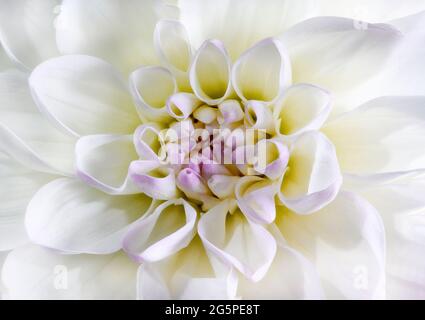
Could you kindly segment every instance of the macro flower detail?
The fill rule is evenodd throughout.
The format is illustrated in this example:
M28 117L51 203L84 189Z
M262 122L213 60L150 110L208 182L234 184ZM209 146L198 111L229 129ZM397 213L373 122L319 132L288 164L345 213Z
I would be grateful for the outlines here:
M424 74L411 68L411 60L423 67L418 54L424 34L408 25L422 23L414 16L392 21L379 19L380 8L368 14L372 22L359 29L357 17L325 17L329 14L347 16L339 6L328 6L325 1L303 1L303 9L286 1L177 1L105 1L101 3L75 0L30 2L23 0L0 5L38 18L19 28L0 12L0 63L0 91L0 159L2 195L0 205L0 250L9 251L2 268L3 298L137 299L370 299L424 297L422 258L414 258L423 247L422 199L425 137L425 89L417 83ZM64 267L67 287L57 289L58 270ZM405 7L406 12L421 15L414 5ZM33 55L21 49L24 45L35 48Z

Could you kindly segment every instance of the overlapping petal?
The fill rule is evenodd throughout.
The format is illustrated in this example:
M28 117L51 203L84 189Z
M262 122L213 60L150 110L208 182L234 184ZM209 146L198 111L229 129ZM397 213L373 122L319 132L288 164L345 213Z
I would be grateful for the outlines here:
M154 0L139 1L133 0L123 2L115 0L108 0L100 2L89 2L82 0L63 0L61 10L56 23L56 37L59 49L62 54L85 54L102 58L121 70L128 73L144 64L156 64L158 60L155 54L152 35L159 15L155 8Z
M41 110L45 115L65 130L77 136L93 134L130 134L140 122L126 84L122 75L106 62L94 57L79 55L70 55L51 59L39 65L32 73L29 80L34 99Z
M50 248L70 253L108 254L121 249L123 238L128 229L129 225L148 211L153 200L143 195L123 196L111 196L88 186L75 179L62 178L53 181L43 187L34 195L27 208L25 222L29 238L33 243Z
M366 174L417 169L425 166L424 134L425 126L425 97L384 97L372 100L350 112L344 114L330 122L324 127L323 131L335 146L341 168L345 173Z
M342 191L332 203L312 215L302 216L292 213L280 206L276 223L290 246L300 252L314 264L321 277L326 296L328 298L369 299L373 298L382 299L385 295L384 287L385 283L385 237L383 223L376 209L361 197L352 193Z
M26 245L15 250L9 254L4 264L2 272L2 282L4 289L1 296L5 299L36 299L55 300L62 299L66 300L83 299L95 300L100 299L112 300L119 299L136 299L136 285L137 265L122 253L107 255L62 255L50 250L33 245Z
M222 203L211 209L202 216L198 224L198 233L202 240L207 250L211 252L229 266L232 266L241 272L244 276L253 281L258 281L264 277L268 270L276 254L276 242L270 233L260 225L252 222L248 219L238 210L230 214L229 201L223 201Z
M8 154L24 165L38 171L68 174L69 175L73 173L74 154L75 138L68 134L64 134L53 125L41 114L32 100L29 88L27 82L27 75L22 72L14 70L10 70L0 74L0 147Z
M324 135L318 132L312 131L299 136L294 143L290 152L290 156L287 170L281 180L279 196L279 199L283 205L300 214L306 214L313 213L322 208L333 200L338 192L342 182L342 178L334 146Z
M20 0L12 1L2 0L0 3L0 41L11 59L28 69L32 69L38 64L52 57L59 55L56 44L55 33L55 26L54 22L56 13L57 6L61 3L57 0L34 1L26 0Z

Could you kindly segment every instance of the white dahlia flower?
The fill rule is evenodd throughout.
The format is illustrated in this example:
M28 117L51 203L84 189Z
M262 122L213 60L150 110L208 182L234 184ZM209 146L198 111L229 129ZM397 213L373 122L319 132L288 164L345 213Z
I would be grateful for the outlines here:
M1 297L8 299L340 299L425 298L425 63L425 3L421 0L338 1L334 0L190 0L168 1L142 0L0 0L0 233Z

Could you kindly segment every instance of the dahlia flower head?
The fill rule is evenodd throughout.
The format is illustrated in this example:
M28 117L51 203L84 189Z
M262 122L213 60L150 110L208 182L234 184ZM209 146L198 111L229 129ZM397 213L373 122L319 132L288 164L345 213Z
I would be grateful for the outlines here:
M6 299L425 299L425 59L425 2L416 0L360 1L310 0L181 0L177 1L153 0L14 0L0 0L0 241L1 295Z

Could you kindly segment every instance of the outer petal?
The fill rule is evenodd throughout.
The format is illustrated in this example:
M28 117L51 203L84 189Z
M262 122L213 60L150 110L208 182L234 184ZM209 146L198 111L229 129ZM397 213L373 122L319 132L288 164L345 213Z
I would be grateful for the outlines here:
M76 146L76 163L77 175L84 181L94 187L111 194L128 194L140 192L132 182L128 174L129 167L132 161L139 159L133 143L133 136L129 135L93 135L80 138Z
M345 176L344 181L344 187L361 194L378 209L385 225L387 248L386 271L387 269L386 287L387 299L425 299L425 259L423 255L425 248L425 203L423 195L425 191L425 173L422 169L418 171L400 172L363 176Z
M198 224L198 233L202 240L207 250L216 256L229 266L233 266L245 276L253 281L258 281L264 277L274 258L276 251L276 242L270 233L264 228L247 220L238 210L229 216L229 201L225 201L210 210L202 216Z
M26 0L18 0L14 1L2 0L0 3L0 41L11 59L21 64L27 68L31 69L41 62L59 54L56 46L54 21L56 7L60 2L56 0L38 0L34 1Z
M348 113L342 115L326 125L323 131L335 145L341 167L344 172L362 174L407 170L425 167L425 97L383 97L371 101Z
M38 191L28 205L25 221L29 237L34 243L69 253L82 253L105 254L120 250L122 240L130 224L149 210L152 200L142 195L132 196L110 196L89 187L75 179L61 178L46 185Z
M61 7L61 11L57 21L57 43L62 54L86 54L99 57L108 61L125 72L129 72L144 64L156 64L156 60L153 42L153 31L159 15L155 11L153 0L140 1L136 0L125 1L109 0L98 2L89 2L82 0L64 0Z
M346 3L336 0L318 0L321 15L330 16L339 16L378 23L389 21L389 20L399 18L425 10L425 4L420 0L405 0L401 2L397 0L376 0L372 2L365 0L358 0L354 2Z
M362 198L352 193L341 192L338 196L330 205L311 215L301 216L290 212L282 208L278 216L277 223L289 245L298 250L311 260L320 274L327 298L338 298L359 299L382 298L384 293L385 244L383 224L375 208Z
M334 94L336 106L333 110L334 113L339 113L350 107L347 103L347 97L358 87L377 76L393 62L391 58L402 41L401 33L392 26L380 24L375 25L370 24L366 30L355 28L355 21L350 19L333 17L318 17L303 22L295 26L282 35L280 39L284 42L289 54L293 70L293 79L295 83L302 82L315 84L327 89Z
M261 39L276 35L280 33L290 26L311 16L316 12L316 6L315 1L307 0L292 1L288 0L274 0L270 1L252 0L246 0L242 1L236 0L205 0L201 1L193 0L182 0L177 3L180 10L180 19L187 28L191 42L195 47L199 47L206 39L221 39L229 50L231 57L235 60L245 50Z
M275 131L283 135L293 135L302 133L311 130L315 130L319 129L327 119L331 110L331 98L330 93L323 89L313 85L307 84L297 84L289 88L281 101L276 104L273 109L273 114L278 124Z
M154 263L144 263L139 267L138 276L138 297L141 299L194 299L198 300L231 299L235 298L235 293L237 280L235 274L229 269L217 272L198 238L195 238L190 245L167 259Z
M29 80L33 95L40 109L50 118L67 131L77 136L82 135L107 133L126 134L131 133L140 122L123 78L113 67L104 61L94 57L78 55L71 55L52 59L41 64L33 72Z
M197 212L189 203L182 199L168 201L158 206L152 214L141 220L132 226L124 239L124 250L134 259L139 262L152 262L160 260L174 254L188 245L191 241L195 234L195 225L197 218Z
M72 174L73 170L74 151L75 139L71 136L63 133L58 130L47 121L37 109L32 100L27 82L27 74L11 70L6 72L0 73L0 148L26 166L38 171Z
M2 272L2 281L4 285L3 298L8 299L123 299L134 299L136 295L136 276L137 266L122 253L107 255L61 255L47 249L32 245L28 245L14 250L7 256Z
M291 83L291 65L284 47L279 40L269 38L261 41L245 52L241 56L235 63L232 72L232 83L236 92L243 101L252 100L263 101L267 103L273 103L280 97L285 87Z
M288 247L279 246L273 262L265 277L261 281L254 283L240 276L237 295L245 299L251 300L266 299L305 299L309 300L314 299L321 299L323 296L319 275L312 264L298 252Z
M322 208L333 200L337 194L341 185L342 179L334 147L322 133L312 131L299 136L293 144L287 170L281 181L279 196L279 200L287 207L300 214L308 214L313 212Z
M26 207L32 197L40 187L52 180L55 176L48 174L36 172L22 166L5 154L0 151L0 243L0 251L12 249L27 242L28 238L25 229L24 222L24 218Z
M6 70L14 67L14 63L13 62L7 55L4 49L1 45L1 42L0 45L0 72L2 72Z

